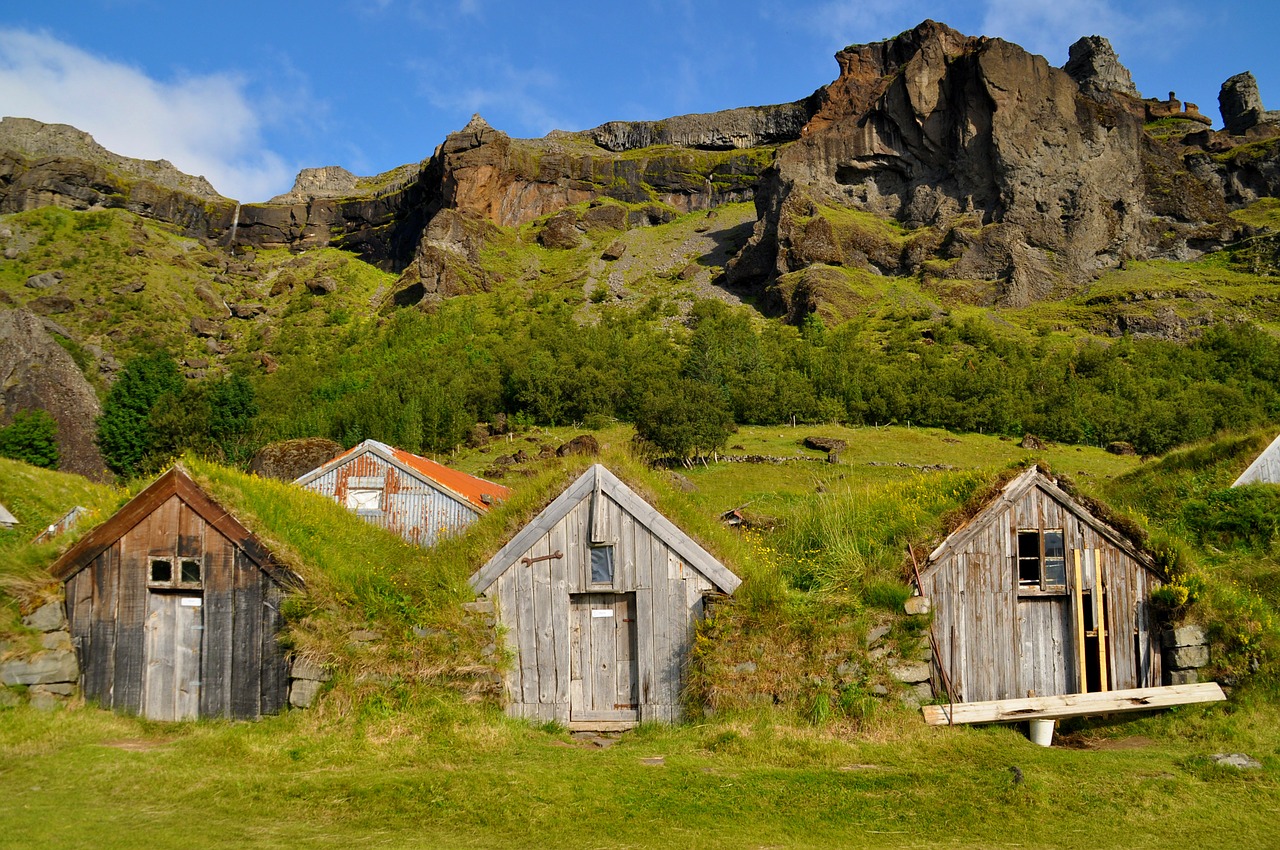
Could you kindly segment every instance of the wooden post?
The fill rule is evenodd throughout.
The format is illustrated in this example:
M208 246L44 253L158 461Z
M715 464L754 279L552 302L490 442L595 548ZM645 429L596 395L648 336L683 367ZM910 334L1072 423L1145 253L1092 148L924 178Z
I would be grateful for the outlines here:
M1085 623L1084 619L1081 552L1078 548L1073 550L1074 554L1074 583L1072 595L1075 614L1076 655L1078 667L1078 693L1085 693L1087 689L1087 660L1085 642Z
M1108 663L1106 644L1106 596L1104 567L1100 557L1100 550L1094 549L1095 555L1096 594L1095 605L1097 613L1097 622L1099 674L1100 691L1105 692L1109 690L1108 673Z

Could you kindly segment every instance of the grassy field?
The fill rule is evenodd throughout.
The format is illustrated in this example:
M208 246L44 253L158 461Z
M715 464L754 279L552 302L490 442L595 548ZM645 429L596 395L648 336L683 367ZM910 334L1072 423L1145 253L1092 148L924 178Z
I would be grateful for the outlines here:
M861 654L867 625L895 617L877 596L885 585L902 586L902 540L935 534L940 515L1009 464L1040 460L1180 541L1211 588L1203 613L1230 627L1275 614L1273 538L1226 547L1219 528L1199 521L1196 503L1213 503L1263 436L1232 437L1154 462L1062 445L1029 452L1011 440L914 428L743 428L730 439L730 454L793 458L780 463L714 463L673 472L646 469L628 453L629 427L597 430L607 463L747 578L711 637L721 637L719 654L699 654L699 682L734 692L723 668L740 652L757 650L762 677L776 664L798 683L767 707L727 697L676 728L645 726L610 741L578 740L557 727L517 723L434 667L450 642L411 644L409 625L460 630L449 614L467 574L583 467L584 458L516 466L504 479L516 496L467 534L430 553L408 550L320 499L192 460L192 473L309 574L312 597L295 610L295 641L335 663L339 673L317 707L249 723L160 723L114 715L80 703L46 714L22 704L0 708L0 845L29 848L374 846L379 847L1120 847L1277 846L1280 838L1280 709L1266 640L1255 645L1264 672L1235 687L1228 704L1064 723L1054 749L1036 748L1017 727L927 729L917 710L891 694L850 711L813 712L811 682L824 656ZM117 490L4 461L0 466L0 501L43 524L76 501L109 512L140 485ZM490 468L497 454L561 443L579 430L535 430L443 459L472 472ZM25 530L0 533L0 571L8 582L34 576L58 547L31 548ZM345 648L345 631L371 623L407 639L366 655ZM722 527L719 513L741 506L776 523L745 536ZM799 444L810 432L848 441L838 464ZM1263 764L1254 771L1218 766L1212 754L1244 752ZM808 558L828 568L805 590L797 564ZM0 595L6 615L0 632L19 632L13 596ZM1252 502L1214 516L1249 517ZM891 639L912 640L911 627L899 623Z

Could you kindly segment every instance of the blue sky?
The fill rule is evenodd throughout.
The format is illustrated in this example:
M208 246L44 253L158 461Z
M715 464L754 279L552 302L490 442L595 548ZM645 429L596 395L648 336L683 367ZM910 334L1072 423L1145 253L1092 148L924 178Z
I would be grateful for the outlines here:
M799 99L835 78L834 51L849 44L882 40L931 17L966 33L1006 38L1062 65L1070 44L1086 33L1108 36L1144 95L1164 97L1171 89L1219 123L1216 98L1221 81L1242 70L1253 70L1268 108L1280 108L1280 62L1273 42L1280 31L1280 5L1269 2L1218 4L1180 0L977 0L961 3L926 0L634 0L624 3L547 0L534 4L477 0L339 0L179 3L168 0L61 0L9 5L0 11L0 113L76 125L117 153L149 159L165 158L189 173L204 174L225 196L255 202L287 190L302 166L340 165L365 176L424 158L475 111L514 137L540 136L552 129L580 130L614 119L644 119Z

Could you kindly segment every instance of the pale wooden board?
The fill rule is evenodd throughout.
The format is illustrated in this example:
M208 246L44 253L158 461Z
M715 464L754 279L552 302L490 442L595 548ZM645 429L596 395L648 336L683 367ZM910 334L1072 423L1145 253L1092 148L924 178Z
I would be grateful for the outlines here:
M189 720L198 718L200 700L202 624L203 620L203 606L183 605L180 597L173 597L177 600L174 620L175 632L173 673L174 677L174 720Z
M143 714L150 719L168 721L177 720L174 657L177 643L176 630L176 610L179 601L176 595L152 592L148 594L148 610L145 627L146 637L146 663L144 669L143 700Z
M1004 722L1013 722L1031 719L1051 719L1158 709L1178 705L1225 701L1226 697L1218 684L1212 682L1186 685L1129 689L1113 691L967 703L957 703L953 708L946 705L925 705L921 709L927 724L935 725Z

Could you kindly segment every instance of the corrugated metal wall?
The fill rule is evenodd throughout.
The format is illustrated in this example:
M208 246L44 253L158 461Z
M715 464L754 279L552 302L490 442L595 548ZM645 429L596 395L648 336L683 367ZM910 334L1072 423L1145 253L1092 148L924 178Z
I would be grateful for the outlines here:
M361 511L357 514L370 523L390 530L409 542L424 546L434 545L442 536L459 532L480 517L480 513L468 504L436 488L416 476L407 473L373 453L365 451L304 485L309 489L330 497L345 507L350 479L382 479L382 491L378 512Z
M940 655L934 664L947 671L959 699L968 702L1074 693L1078 691L1078 658L1072 602L1076 551L1082 556L1082 589L1096 598L1097 563L1104 566L1109 640L1109 688L1114 689L1160 685L1160 659L1152 612L1147 600L1151 589L1159 584L1159 578L1038 487L1031 487L1018 502L995 515L959 548L922 573L922 593L933 598L934 628ZM1020 594L1017 582L1017 533L1019 529L1060 529L1064 530L1067 566L1066 594Z

